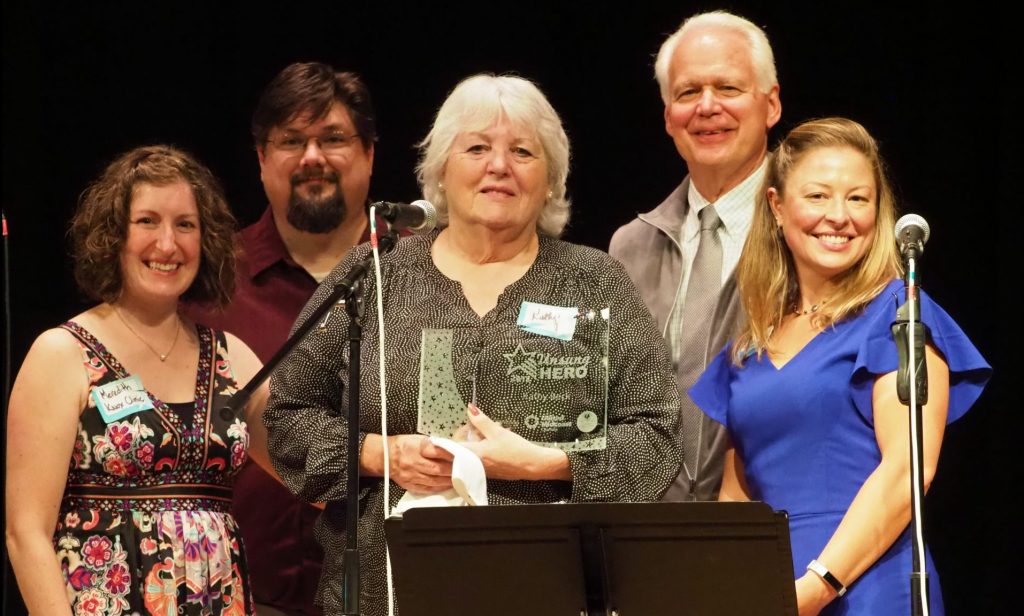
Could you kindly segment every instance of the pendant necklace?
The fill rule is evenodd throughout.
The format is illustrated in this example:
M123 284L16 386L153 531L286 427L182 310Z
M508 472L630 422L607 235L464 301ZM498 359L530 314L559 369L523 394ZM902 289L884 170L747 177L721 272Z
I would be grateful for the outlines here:
M170 346L166 353L161 353L158 351L138 333L131 326L124 317L118 307L111 305L118 317L128 330L146 346L152 353L158 357L161 362L165 362L167 358L174 349L180 333L181 327L181 321L180 317L176 317L176 328L174 337Z

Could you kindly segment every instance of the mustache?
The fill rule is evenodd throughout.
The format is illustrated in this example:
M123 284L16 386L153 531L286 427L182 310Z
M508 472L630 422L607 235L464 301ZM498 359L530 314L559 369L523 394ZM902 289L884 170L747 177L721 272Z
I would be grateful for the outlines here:
M291 186L295 186L308 180L319 179L331 182L337 182L339 179L339 173L322 169L311 168L297 173L290 177Z

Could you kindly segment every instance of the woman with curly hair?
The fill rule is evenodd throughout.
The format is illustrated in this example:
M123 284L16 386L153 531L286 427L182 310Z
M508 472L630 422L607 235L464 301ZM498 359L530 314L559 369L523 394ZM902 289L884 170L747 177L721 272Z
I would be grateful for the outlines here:
M38 337L22 365L10 398L7 483L7 544L19 586L31 614L252 614L243 548L229 511L232 477L249 455L265 452L262 423L257 414L265 402L265 393L256 394L242 416L221 412L226 400L261 367L251 350L233 336L189 321L177 312L182 297L226 303L232 291L234 266L233 220L216 179L204 166L182 151L164 145L135 148L115 160L83 194L71 224L75 278L82 292L101 303Z

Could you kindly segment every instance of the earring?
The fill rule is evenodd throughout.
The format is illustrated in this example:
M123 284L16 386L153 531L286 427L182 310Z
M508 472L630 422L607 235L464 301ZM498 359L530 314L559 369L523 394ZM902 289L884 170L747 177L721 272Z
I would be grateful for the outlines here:
M551 190L549 190L547 194L547 199L550 200L553 198L553 191Z
M438 190L443 193L445 190L443 183L439 181L437 185L438 186Z

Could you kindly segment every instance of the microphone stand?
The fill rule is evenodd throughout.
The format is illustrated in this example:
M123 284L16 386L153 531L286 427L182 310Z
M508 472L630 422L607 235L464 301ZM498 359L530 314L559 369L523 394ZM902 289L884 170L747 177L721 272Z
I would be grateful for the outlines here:
M358 443L359 435L360 400L359 396L360 360L363 315L362 282L373 263L372 251L361 261L353 266L343 278L335 284L332 293L324 299L250 381L230 399L220 412L223 418L233 417L246 405L252 394L313 327L319 323L336 304L343 301L350 319L348 332L349 348L349 393L347 414L348 432L346 506L346 546L344 550L343 595L343 616L359 616L360 563L357 536L358 531L359 461ZM378 244L380 254L393 250L399 235L392 230L380 237Z
M7 469L7 443L8 407L11 390L12 348L11 304L11 283L8 226L5 211L0 210L2 221L3 281L3 322L4 340L2 344L4 357L2 398L0 402L0 463ZM0 588L5 599L0 599L0 612L7 615L8 605L16 606L18 593L13 591L13 572L9 574L9 558L5 548L0 556ZM7 504L5 491L3 511L0 511L0 523L6 529L6 516Z
M924 554L923 520L923 437L921 430L923 405L927 402L927 370L925 358L926 327L921 322L916 270L916 262L922 248L918 243L905 246L904 253L907 266L905 276L906 302L897 309L897 317L892 329L898 352L899 364L897 375L897 391L900 402L909 407L911 480L911 518L913 569L910 575L911 591L911 616L929 616L928 579Z

